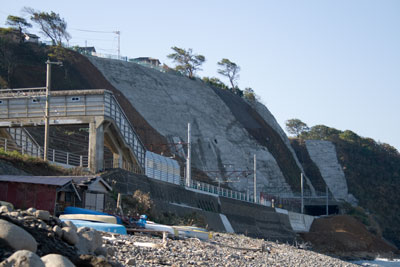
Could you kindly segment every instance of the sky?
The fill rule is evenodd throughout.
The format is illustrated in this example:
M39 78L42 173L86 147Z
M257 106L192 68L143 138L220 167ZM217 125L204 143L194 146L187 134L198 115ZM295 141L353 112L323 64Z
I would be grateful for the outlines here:
M284 129L286 119L298 118L310 126L321 124L341 130L351 130L363 137L368 137L391 145L400 150L400 87L400 1L396 0L279 0L274 1L264 0L241 1L237 0L189 0L105 1L87 1L1 0L0 11L0 27L4 27L7 15L28 16L20 11L26 6L43 11L59 13L68 23L68 30L72 37L69 45L94 46L99 53L117 54L118 40L114 31L121 31L120 54L132 58L146 56L154 57L170 66L174 65L166 56L172 52L171 47L192 48L194 53L203 55L207 58L198 76L218 77L228 85L228 80L217 74L217 62L226 57L241 67L238 84L241 89L251 86Z

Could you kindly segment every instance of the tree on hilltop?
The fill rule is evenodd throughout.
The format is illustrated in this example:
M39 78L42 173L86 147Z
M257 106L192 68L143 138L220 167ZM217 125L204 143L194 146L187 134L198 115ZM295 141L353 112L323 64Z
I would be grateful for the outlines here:
M309 129L309 128L306 123L305 123L298 119L290 119L285 122L286 126L286 131L287 129L288 133L295 135L297 137L298 137L304 132L308 131Z
M243 93L243 97L251 102L254 102L259 99L259 98L251 87L246 87L248 88L245 88Z
M228 90L228 86L224 84L221 80L215 77L203 77L202 80L206 83L216 88Z
M22 43L24 39L23 29L24 31L27 27L28 28L32 27L32 25L26 21L26 19L17 16L9 15L6 20L6 24L11 26L11 28L18 30L19 33L20 43Z
M193 78L196 71L201 70L200 66L205 62L205 57L202 55L193 54L193 52L191 48L190 48L186 50L181 48L175 47L171 47L171 49L175 52L170 54L167 57L171 59L175 62L177 63L175 70L183 74L188 76L189 78Z
M31 20L39 26L42 34L50 38L53 45L61 45L64 38L67 42L71 37L67 30L67 23L64 19L60 17L60 15L52 11L49 13L45 12L37 11L31 8L25 7L24 11L31 15Z
M218 73L228 78L231 84L232 88L233 88L237 87L236 82L239 78L239 74L240 68L236 63L230 61L229 59L223 58L220 62L216 63L223 68L221 69L217 69Z

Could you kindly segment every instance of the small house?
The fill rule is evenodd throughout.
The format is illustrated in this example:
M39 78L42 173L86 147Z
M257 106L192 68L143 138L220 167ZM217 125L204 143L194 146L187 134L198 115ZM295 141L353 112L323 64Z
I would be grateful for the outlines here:
M34 43L38 44L39 42L39 36L38 36L34 34L26 33L24 34L25 42Z
M15 208L24 209L32 207L38 209L47 210L53 214L57 214L63 211L65 207L72 206L90 209L99 211L103 211L105 206L106 194L113 189L99 176L32 176L10 175L0 175L0 201L6 201L12 203Z
M80 177L73 177L73 181L77 188L81 197L81 201L80 205L74 205L84 208L99 211L104 211L106 197L105 197L107 193L111 191L112 189L108 183L98 176L94 176L90 177L86 176Z
M0 175L0 200L6 201L12 203L15 208L24 209L32 207L43 210L47 210L53 214L57 211L60 204L64 206L73 205L76 199L80 201L80 197L71 177L41 176L31 176L9 175ZM63 199L69 203L60 203L58 202L60 194L69 194L70 198L65 198Z
M158 59L149 57L137 57L139 58L130 59L130 61L135 62L140 64L141 63L150 64L148 65L156 66L160 66L161 64L161 63Z

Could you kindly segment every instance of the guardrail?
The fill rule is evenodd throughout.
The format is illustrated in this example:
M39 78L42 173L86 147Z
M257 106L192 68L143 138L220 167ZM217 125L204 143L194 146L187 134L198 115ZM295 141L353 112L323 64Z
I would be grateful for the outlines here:
M49 149L47 160L54 163L58 163L69 166L74 167L88 167L88 156L80 155L72 153L53 149ZM33 147L27 142L23 140L20 146L13 139L0 138L0 148L3 148L5 152L9 152L16 151L22 154L25 154L33 157L44 158L44 149L40 145L37 149L33 149Z
M270 202L261 202L258 198L256 203L254 201L254 196L243 192L233 190L220 187L206 183L194 180L191 180L190 187L190 188L202 191L220 196L238 200L252 203L261 205L266 206L270 206Z

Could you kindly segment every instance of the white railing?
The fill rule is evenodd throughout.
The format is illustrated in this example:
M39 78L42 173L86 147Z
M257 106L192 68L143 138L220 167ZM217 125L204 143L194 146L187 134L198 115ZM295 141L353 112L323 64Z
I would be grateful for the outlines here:
M137 159L139 164L144 172L145 169L145 154L146 150L138 135L134 129L128 118L119 104L112 93L105 92L104 107L104 114L114 120L124 140L129 146L132 150Z
M119 60L124 61L128 61L128 57L124 56L120 56L112 54L108 54L102 53L93 52L89 55L93 56L103 58ZM85 53L84 55L86 55Z
M31 88L11 89L0 89L0 97L2 98L6 98L25 97L34 96L45 95L46 93L46 87L33 87L35 88Z
M190 188L202 191L220 196L238 200L252 203L261 205L266 206L271 206L267 203L259 202L258 198L256 203L254 201L254 196L249 194L245 192L236 191L220 187L206 183L194 180L191 180Z
M88 167L88 156L81 155L73 153L53 149L49 149L47 160L51 162L56 163L62 164L71 167ZM35 146L30 145L29 142L23 141L22 140L21 145L18 145L15 140L3 138L0 138L0 148L3 148L5 152L9 152L16 151L22 154L25 154L33 157L44 158L44 152L43 147L40 146L35 149L31 149Z

